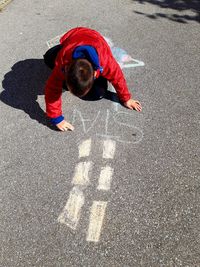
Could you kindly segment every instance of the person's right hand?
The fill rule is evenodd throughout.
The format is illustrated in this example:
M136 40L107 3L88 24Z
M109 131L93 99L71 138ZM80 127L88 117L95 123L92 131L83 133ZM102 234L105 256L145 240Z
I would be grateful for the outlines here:
M56 124L56 126L59 130L64 131L70 130L73 131L74 129L74 128L71 124L64 120L60 122L61 123Z

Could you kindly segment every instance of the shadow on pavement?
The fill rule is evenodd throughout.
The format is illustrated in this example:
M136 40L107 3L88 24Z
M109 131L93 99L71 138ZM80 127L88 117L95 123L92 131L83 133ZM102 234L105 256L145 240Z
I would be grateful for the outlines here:
M48 127L53 130L56 130L54 126L51 125L45 114L45 113L38 103L37 100L38 95L43 95L44 93L45 82L50 74L50 71L44 63L43 59L25 59L27 60L20 61L13 65L11 69L4 77L2 84L3 89L4 89L0 95L0 100L6 104L14 108L22 110L30 116L30 118L36 120L40 123Z
M3 90L0 95L0 100L4 103L14 108L23 110L27 114L29 115L31 119L36 120L40 123L48 127L53 130L57 130L57 128L51 124L44 111L40 106L37 100L38 95L44 95L45 83L49 76L51 71L44 63L43 59L26 59L18 62L12 66L11 71L5 74L2 84ZM105 98L113 102L119 102L118 98L116 93L111 92L107 92Z
M200 1L198 0L133 0L134 2L138 2L141 4L150 3L148 4L156 5L163 9L169 9L177 11L179 11L174 14L170 14L163 12L161 13L149 14L137 11L133 11L137 14L144 15L147 17L152 18L150 19L165 18L176 22L183 23L187 23L190 21L195 21L199 23L200 23ZM186 11L187 10L191 11L195 14L189 15L181 14L182 11Z

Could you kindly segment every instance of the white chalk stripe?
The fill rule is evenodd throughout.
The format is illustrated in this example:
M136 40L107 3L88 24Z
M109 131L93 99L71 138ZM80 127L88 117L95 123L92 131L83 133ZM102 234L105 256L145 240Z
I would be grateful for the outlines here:
M105 166L107 167L102 167L101 170L97 189L99 190L103 190L108 191L110 189L112 178L113 173L114 169L109 166Z
M69 227L74 230L76 229L79 219L80 219L81 209L84 204L84 198L85 200L83 193L79 188L75 187L70 191L70 194L67 202L61 214L59 215L58 220L59 223L67 225Z
M88 231L86 239L89 242L98 242L100 238L101 230L105 213L107 202L99 201L94 201L91 207L90 215L90 219L89 224Z
M103 158L108 159L110 158L111 159L114 157L116 145L116 142L112 140L104 140L103 143Z
M55 36L55 37L50 40L49 40L46 42L48 47L50 48L54 46L59 44L60 43L60 39L61 37L64 33L63 34Z
M79 158L84 157L85 157L89 156L91 149L91 139L88 139L84 141L79 145Z
M72 183L76 185L88 185L89 183L89 173L92 167L92 162L88 161L89 162L82 162L78 163L78 164L75 168L75 173L73 178Z

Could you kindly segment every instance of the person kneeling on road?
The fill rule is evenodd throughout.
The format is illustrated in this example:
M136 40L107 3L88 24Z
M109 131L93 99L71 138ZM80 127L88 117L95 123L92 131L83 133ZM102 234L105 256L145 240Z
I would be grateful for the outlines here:
M107 91L107 81L111 82L115 89L121 103L126 107L140 112L142 109L140 102L132 99L125 80L122 70L114 58L109 46L101 34L94 30L83 27L79 27L70 30L60 38L60 44L48 50L44 56L44 61L48 67L52 68L52 72L46 83L45 90L46 114L54 125L61 131L74 130L74 127L64 119L62 112L62 103L61 99L62 93L62 88L65 87L74 95L86 100L97 100L103 98Z

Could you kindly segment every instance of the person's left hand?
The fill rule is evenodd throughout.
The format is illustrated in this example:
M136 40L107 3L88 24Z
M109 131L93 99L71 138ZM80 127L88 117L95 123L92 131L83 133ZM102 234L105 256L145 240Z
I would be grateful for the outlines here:
M127 100L129 101L124 102L124 106L128 108L129 109L133 110L134 109L139 112L142 111L142 107L139 101L131 99Z

